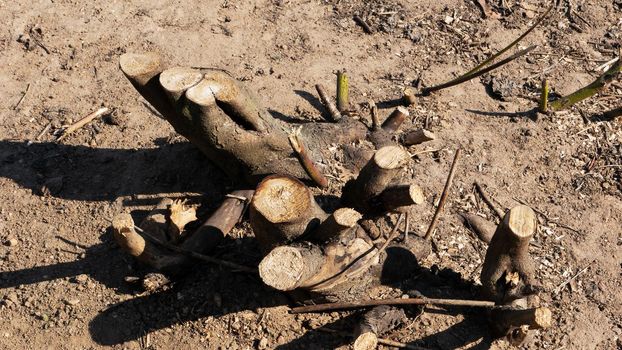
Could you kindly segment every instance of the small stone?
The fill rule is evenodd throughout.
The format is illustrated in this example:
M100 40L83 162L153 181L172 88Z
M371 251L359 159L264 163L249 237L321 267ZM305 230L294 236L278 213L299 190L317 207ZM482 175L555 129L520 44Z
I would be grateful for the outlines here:
M266 349L268 345L268 339L264 337L263 337L259 340L258 345L258 349Z
M18 242L18 240L14 238L10 238L12 239L7 240L5 244L10 247L12 247L17 246Z
M18 297L17 293L13 292L9 292L5 297L5 300L9 301L15 304L17 304L19 300Z
M65 299L64 302L68 305L73 306L77 305L80 301L79 299Z

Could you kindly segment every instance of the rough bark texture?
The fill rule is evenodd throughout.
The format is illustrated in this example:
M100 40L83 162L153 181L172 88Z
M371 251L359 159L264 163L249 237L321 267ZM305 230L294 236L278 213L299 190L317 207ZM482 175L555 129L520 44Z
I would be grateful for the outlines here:
M528 252L529 242L536 230L537 222L535 214L529 207L520 205L507 212L491 240L487 251L480 278L482 283L483 296L489 300L504 304L532 293L531 291L534 284L534 275L535 271L534 264Z
M354 350L372 350L376 349L379 336L396 328L402 324L406 318L406 315L403 309L384 305L375 307L365 314L355 330L355 340L353 346Z
M289 175L301 179L308 179L308 176L296 157L288 141L286 128L259 106L252 94L243 87L239 82L223 71L211 69L200 70L180 67L165 69L158 55L151 53L145 54L124 54L120 59L121 69L132 84L143 96L175 129L179 133L187 138L230 176L235 178L244 179L254 184L267 175L274 173ZM328 144L347 144L352 141L366 138L367 130L363 124L350 118L345 118L339 123L314 123L304 124L301 132L312 158L317 161L323 159L322 151L326 151Z

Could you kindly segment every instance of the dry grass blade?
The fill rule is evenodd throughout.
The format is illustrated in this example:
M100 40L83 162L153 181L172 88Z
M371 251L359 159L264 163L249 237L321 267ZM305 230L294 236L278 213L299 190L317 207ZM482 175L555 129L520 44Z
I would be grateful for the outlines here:
M86 125L90 122L96 118L104 115L108 113L110 109L103 107L72 124L62 131L61 135L57 139L58 142L65 138L72 133Z
M534 24L529 29L507 46L473 68L469 71L457 78L445 83L428 88L424 88L421 94L426 95L432 92L436 91L457 85L472 79L502 66L518 58L532 50L524 50L514 55L509 58L489 67L485 69L482 68L492 63L496 59L515 46L534 30L537 26L541 24L554 7L555 2L552 3L544 14L538 18Z

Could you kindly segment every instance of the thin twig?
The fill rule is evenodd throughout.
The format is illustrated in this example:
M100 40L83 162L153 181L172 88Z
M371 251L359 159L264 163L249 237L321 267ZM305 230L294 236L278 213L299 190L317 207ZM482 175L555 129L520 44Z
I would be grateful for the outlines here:
M444 207L449 190L453 181L453 179L457 162L461 153L461 149L458 148L454 157L447 180L446 181L439 203L433 217L429 227L424 238L429 241L435 228L438 218Z
M326 93L324 87L320 84L316 84L315 87L322 102L327 109L331 117L330 121L337 122L342 118L341 114L335 105L330 99Z
M60 136L55 141L60 141L70 134L83 127L96 118L106 114L109 112L109 108L103 107L72 124L63 130Z
M484 201L494 212L498 217L499 219L503 219L505 215L505 213L495 205L494 204L484 191L480 184L476 181L474 185L477 191L480 195Z
M258 273L257 269L241 265L235 263L205 255L176 246L160 240L154 236L137 226L134 226L134 229L142 235L151 241L165 248L170 250L196 259L215 264L221 266L230 268L239 271L254 274Z
M496 307L495 302L489 301L472 300L450 299L444 299L424 298L398 298L370 300L349 303L347 302L339 302L295 307L290 310L290 313L294 314L305 313L313 313L342 310L350 310L370 307L384 305L433 305L456 306L491 308Z
M28 83L26 88L24 92L17 103L16 104L13 108L13 110L17 110L17 109L21 104L25 98L30 88L31 84L29 83Z
M390 340L382 338L377 338L378 344L380 344L398 348L408 349L415 350L429 350L429 349L408 344ZM323 327L317 328L312 330L327 333L334 334L345 337L354 337L354 334L346 332L335 330L328 328Z
M50 121L41 131L35 138L34 140L31 140L27 142L27 146L29 146L35 142L35 141L39 141L42 136L50 129L52 123Z
M309 176L319 187L324 188L328 186L328 180L324 176L310 157L304 144L299 134L301 129L298 129L288 136L289 141L292 148L296 153L299 159L300 163Z
M578 277L588 270L589 266L590 268L591 262L590 264L565 281L563 282L554 289L554 294L557 295L561 290L563 288ZM594 262L593 260L592 263Z

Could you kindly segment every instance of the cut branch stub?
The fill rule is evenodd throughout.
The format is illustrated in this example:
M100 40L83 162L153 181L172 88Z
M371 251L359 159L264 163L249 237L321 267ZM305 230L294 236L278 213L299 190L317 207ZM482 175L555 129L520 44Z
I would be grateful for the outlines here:
M384 130L388 132L394 132L398 130L401 125L405 120L405 118L409 116L409 112L408 109L402 106L398 106L383 123L381 127Z
M251 226L259 243L267 251L277 245L290 242L303 235L309 234L315 229L326 219L327 215L318 205L309 189L300 181L291 177L274 175L266 178L258 185L250 207L250 214Z
M406 146L410 146L419 144L430 141L435 140L436 138L435 134L427 130L423 129L416 129L418 130L413 130L406 133L402 135L402 144Z
M174 67L163 71L160 75L159 81L161 86L169 97L173 105L176 106L178 101L184 94L186 90L200 82L203 78L203 74L199 70L186 67Z
M417 185L411 184L409 185L402 185L392 186L386 189L378 196L381 204L383 213L393 211L397 211L404 212L407 208L409 206L422 203L426 200L422 189Z
M522 205L513 208L507 212L503 220L498 226L489 244L481 274L482 290L484 297L497 303L504 304L531 294L534 283L534 275L535 271L534 264L528 252L529 242L536 230L537 224L536 216L533 210L526 206Z
M473 231L482 242L489 244L495 232L496 228L495 224L475 214L465 213L461 215L464 221L465 226Z
M369 162L363 168L356 179L350 181L344 186L342 200L346 206L351 207L367 216L368 212L372 211L372 206L371 199L383 192L407 162L409 158L408 153L398 146L385 146L377 151Z
M356 227L358 222L362 217L362 215L356 211L350 208L340 208L331 214L318 228L312 235L310 238L315 241L320 242L326 242L332 239L341 237L346 232Z
M113 235L116 241L122 249L144 264L167 273L176 273L178 268L189 260L184 256L167 252L159 248L151 242L146 240L134 230L134 222L132 218L129 214L121 214L113 218L112 225Z
M552 314L551 310L545 307L536 307L538 308L520 309L493 309L490 313L490 321L492 330L494 336L499 337L506 336L511 343L516 346L523 342L529 330L550 328L552 325Z
M320 248L312 244L302 244L294 246L282 246L274 248L267 256L263 258L259 265L259 273L262 280L268 285L278 290L285 291L289 291L294 290L317 273L323 265L325 260L325 256Z
M193 233L181 244L181 248L191 251L201 253L207 253L214 249L220 242L233 228L241 219L246 207L251 200L254 192L253 190L239 190L231 193L231 196L227 197L216 211ZM246 200L241 199L246 197Z

